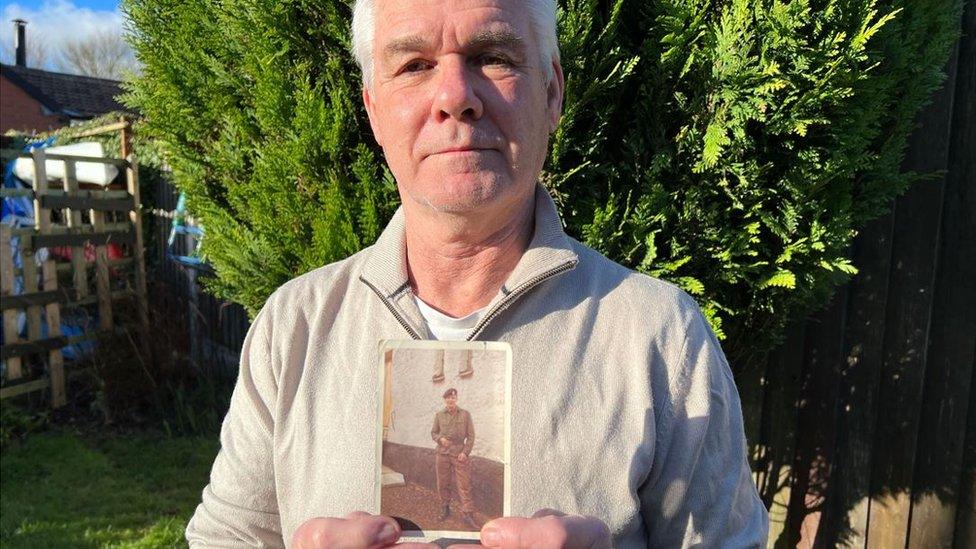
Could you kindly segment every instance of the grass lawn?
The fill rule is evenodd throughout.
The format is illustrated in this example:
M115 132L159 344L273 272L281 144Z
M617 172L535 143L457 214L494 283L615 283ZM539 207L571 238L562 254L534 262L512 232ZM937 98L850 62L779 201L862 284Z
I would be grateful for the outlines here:
M13 548L96 547L163 547L184 546L183 530L198 501L219 446L216 436L208 438L170 437L149 434L113 435L79 434L63 428L31 435L25 440L6 444L0 456L0 546Z

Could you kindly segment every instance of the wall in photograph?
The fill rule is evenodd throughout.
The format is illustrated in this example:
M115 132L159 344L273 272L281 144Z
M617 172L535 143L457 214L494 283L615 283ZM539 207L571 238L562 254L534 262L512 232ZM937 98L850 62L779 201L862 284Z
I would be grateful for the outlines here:
M430 433L435 413L444 407L442 395L446 389L453 387L458 390L458 406L471 412L476 436L472 454L500 462L504 459L504 421L505 353L496 351L439 350L419 349L396 349L393 358L393 412L386 440L390 442L433 449L434 445ZM443 353L445 380L435 383L432 378L439 353ZM474 374L462 379L458 374L466 367L466 355L470 352Z

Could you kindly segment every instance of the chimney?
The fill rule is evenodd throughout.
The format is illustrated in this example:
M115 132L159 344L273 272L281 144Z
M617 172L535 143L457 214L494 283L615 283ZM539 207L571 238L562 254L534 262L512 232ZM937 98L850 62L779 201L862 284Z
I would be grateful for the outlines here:
M26 56L25 29L27 22L21 19L14 19L13 21L16 31L15 48L16 52L15 56L16 62L16 66L22 67L26 67Z

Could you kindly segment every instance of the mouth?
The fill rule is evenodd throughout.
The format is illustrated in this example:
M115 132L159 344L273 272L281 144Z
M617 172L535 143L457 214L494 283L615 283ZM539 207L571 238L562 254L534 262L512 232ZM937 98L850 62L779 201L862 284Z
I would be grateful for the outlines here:
M427 156L448 155L474 154L496 150L492 148L478 147L462 146L460 147L454 147L440 150L430 154Z

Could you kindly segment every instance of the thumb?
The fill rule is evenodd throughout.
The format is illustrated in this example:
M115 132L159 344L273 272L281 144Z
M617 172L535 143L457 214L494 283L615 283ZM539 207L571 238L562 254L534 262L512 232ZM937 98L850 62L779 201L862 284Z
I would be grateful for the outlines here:
M593 517L569 516L556 512L540 516L538 512L534 518L509 517L494 520L485 525L482 531L481 540L486 547L503 549L538 548L601 549L611 548L609 529L603 522Z

